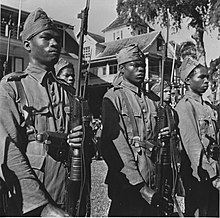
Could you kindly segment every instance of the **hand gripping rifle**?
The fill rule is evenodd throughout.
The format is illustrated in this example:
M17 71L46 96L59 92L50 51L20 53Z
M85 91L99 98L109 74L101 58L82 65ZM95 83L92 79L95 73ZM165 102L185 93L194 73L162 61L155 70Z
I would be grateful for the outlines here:
M80 217L81 216L90 216L90 194L91 178L89 146L91 137L89 137L89 126L91 119L89 112L88 103L86 99L85 101L85 96L81 96L81 83L83 47L84 37L87 33L87 28L89 5L89 0L87 0L85 9L77 16L81 18L80 41L79 45L78 66L78 72L76 76L76 93L73 97L69 95L70 101L70 129L71 129L79 125L83 125L83 136L82 145L80 149L70 148L69 155L69 172L67 184L67 212L74 216Z
M159 204L158 206L159 216L172 216L174 213L174 205L175 203L179 216L183 217L182 213L175 197L175 193L177 178L177 165L175 159L175 154L174 150L176 145L176 139L175 122L173 117L173 113L171 108L169 105L165 105L163 96L165 63L167 56L168 41L169 31L169 23L168 21L167 30L167 40L165 44L165 52L163 53L162 62L161 85L160 98L160 102L158 108L157 133L164 127L169 127L170 137L165 139L159 140L159 145L157 154L156 167L156 192L165 199L168 203L165 208ZM169 17L168 20L169 22Z

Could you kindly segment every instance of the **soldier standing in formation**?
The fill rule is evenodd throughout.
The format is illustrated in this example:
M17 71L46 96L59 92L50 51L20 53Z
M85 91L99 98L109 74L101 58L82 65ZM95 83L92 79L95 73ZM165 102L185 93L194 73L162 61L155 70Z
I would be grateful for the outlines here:
M132 44L120 50L118 57L119 73L114 82L114 87L109 90L105 95L103 101L103 113L102 115L103 127L101 139L101 148L103 157L108 166L108 171L106 181L108 185L108 194L111 200L111 204L109 212L109 216L156 216L157 210L155 206L158 202L162 202L166 204L165 200L151 189L150 185L154 174L154 167L151 158L151 151L154 146L153 141L155 130L156 120L157 114L155 106L152 100L148 98L146 91L142 87L145 76L145 56L136 44ZM168 136L169 132L166 127L162 131L162 135Z
M79 148L81 146L82 134L82 126L78 126L73 129L69 130L68 126L69 116L65 99L67 94L59 82L55 77L55 73L54 66L59 58L61 47L61 37L57 28L42 9L38 8L27 17L22 34L22 40L25 48L29 55L30 62L24 73L12 73L4 77L0 84L0 135L1 141L0 159L3 164L3 168L1 175L5 180L10 192L10 197L8 201L7 216L56 216L62 217L70 215L65 212L65 182L67 174L67 169L62 158L57 157L56 154L60 154L61 147L52 144L48 146L41 138L43 132L48 131L68 134L67 143L71 146Z
M55 67L55 70L57 77L64 80L72 86L74 85L75 79L74 67L72 63L69 62L62 58L60 58L57 63L54 67Z
M178 114L179 122L180 135L183 147L183 150L181 156L181 175L186 193L185 200L185 216L195 216L196 209L199 209L199 216L212 217L219 217L219 192L220 186L219 169L219 150L218 150L216 155L209 151L211 146L214 146L219 149L219 146L218 137L219 131L216 124L217 118L217 112L212 107L209 102L204 101L203 94L208 89L208 79L209 77L207 68L202 65L197 61L189 57L186 57L183 62L180 68L181 79L187 85L187 90L184 97L179 102L175 108Z

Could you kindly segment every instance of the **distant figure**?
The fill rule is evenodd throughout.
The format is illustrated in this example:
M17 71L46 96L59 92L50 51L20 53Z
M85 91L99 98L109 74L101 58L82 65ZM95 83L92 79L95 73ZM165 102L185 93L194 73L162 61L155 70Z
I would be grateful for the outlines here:
M73 64L69 62L62 58L60 58L57 63L54 67L55 67L55 70L57 77L64 80L68 83L73 86L75 81L75 74Z
M92 122L92 127L94 135L94 139L95 155L95 159L98 160L102 160L101 155L100 145L100 141L102 129L102 123L100 119L94 119Z
M164 80L163 98L164 102L168 105L170 105L171 101L171 84L169 82L165 81ZM152 86L151 91L152 91L157 95L160 97L161 89L161 82L157 82L159 83L156 83Z

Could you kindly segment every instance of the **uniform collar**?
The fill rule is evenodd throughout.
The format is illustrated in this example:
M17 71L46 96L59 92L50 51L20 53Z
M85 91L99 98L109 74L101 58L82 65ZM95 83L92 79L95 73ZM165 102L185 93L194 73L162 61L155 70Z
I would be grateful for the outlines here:
M141 89L129 82L123 79L121 83L121 86L130 90L134 92L139 95L140 95L141 91Z
M202 96L199 95L191 91L186 91L185 96L199 102L202 104L203 102Z
M55 73L51 71L46 71L45 69L41 68L40 67L35 65L31 63L29 63L28 68L27 66L26 72L29 74L40 83L43 84L45 80L45 79L48 75L48 74L52 73L53 74Z

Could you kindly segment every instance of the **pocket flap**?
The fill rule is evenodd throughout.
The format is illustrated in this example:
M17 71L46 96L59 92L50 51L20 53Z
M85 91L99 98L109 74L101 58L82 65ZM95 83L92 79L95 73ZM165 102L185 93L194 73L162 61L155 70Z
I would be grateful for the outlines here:
M35 169L40 169L38 170L42 169L42 167L44 163L45 157L47 156L37 155L28 155L28 157L31 167Z
M121 111L122 115L127 116L129 116L128 110L125 108L124 107ZM134 110L136 111L133 111L134 116L137 117L141 117L141 111Z

